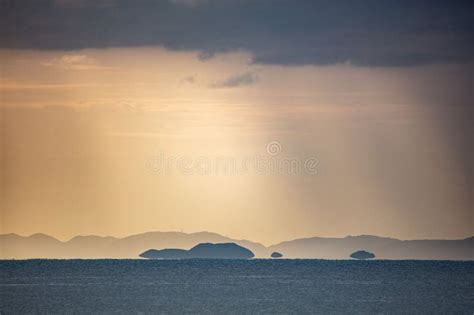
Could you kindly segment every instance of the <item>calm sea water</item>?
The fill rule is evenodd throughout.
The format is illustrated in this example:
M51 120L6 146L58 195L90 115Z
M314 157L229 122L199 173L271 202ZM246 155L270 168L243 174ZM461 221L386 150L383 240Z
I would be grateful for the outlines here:
M0 261L0 310L1 314L50 313L208 313L216 314L239 313L436 313L474 314L474 262L421 261L345 261L311 260L193 260L171 261L125 260L28 260L24 261Z

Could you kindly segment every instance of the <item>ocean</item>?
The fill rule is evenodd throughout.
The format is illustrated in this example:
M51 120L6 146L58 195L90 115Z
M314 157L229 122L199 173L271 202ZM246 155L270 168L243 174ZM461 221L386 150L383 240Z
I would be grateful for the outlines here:
M474 314L474 262L436 261L399 261L377 260L370 261L338 260L216 260L198 259L190 260L0 260L0 314L100 313L135 314L160 313L176 314L191 313L217 314L290 313L306 314L358 313L362 314L375 313Z

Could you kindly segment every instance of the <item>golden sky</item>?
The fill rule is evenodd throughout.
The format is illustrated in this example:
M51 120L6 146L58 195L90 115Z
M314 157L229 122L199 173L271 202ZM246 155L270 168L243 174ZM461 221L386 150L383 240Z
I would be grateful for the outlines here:
M90 234L121 236L153 230L194 232L207 230L236 238L245 238L269 244L298 237L370 234L403 238L461 238L474 234L473 218L472 175L467 171L465 144L457 134L470 130L462 113L472 92L472 64L445 64L410 67L367 67L345 63L305 66L266 65L253 63L251 53L237 51L200 59L197 51L177 52L158 47L136 47L60 51L0 49L1 143L1 233L15 232L24 235L41 232L63 239ZM227 157L238 161L258 155L268 156L266 145L276 140L281 147L278 157L303 161L310 156L318 159L317 174L260 174L254 170L236 174L184 174L178 170L160 175L150 167L157 154L191 160Z

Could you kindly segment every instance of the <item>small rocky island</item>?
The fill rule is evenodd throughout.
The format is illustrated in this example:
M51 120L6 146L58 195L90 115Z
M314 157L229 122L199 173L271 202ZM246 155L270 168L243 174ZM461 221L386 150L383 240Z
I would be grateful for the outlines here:
M244 247L238 245L234 243L220 243L216 244L208 243L200 243L189 250L179 249L165 249L161 250L151 249L144 252L139 255L140 257L150 259L222 259L250 259L254 257L253 252Z
M278 252L274 252L271 254L271 258L279 258L283 257L283 254L282 254Z
M355 259L362 260L371 259L377 257L372 253L367 251L361 250L360 250L351 254L350 257Z

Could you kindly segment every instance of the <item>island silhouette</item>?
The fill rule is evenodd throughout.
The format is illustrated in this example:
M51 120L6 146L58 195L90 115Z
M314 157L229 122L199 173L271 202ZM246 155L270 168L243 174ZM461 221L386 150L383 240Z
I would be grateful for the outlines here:
M255 256L253 252L246 248L233 243L220 243L216 244L208 243L200 243L189 250L179 249L163 249L161 250L151 249L144 252L139 255L140 257L150 259L250 259Z
M284 255L278 252L274 252L271 254L271 258L282 258L283 256Z
M372 253L367 251L361 250L360 250L351 254L350 257L354 259L362 260L371 259L376 257L375 254Z

